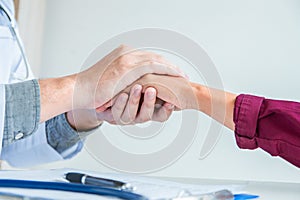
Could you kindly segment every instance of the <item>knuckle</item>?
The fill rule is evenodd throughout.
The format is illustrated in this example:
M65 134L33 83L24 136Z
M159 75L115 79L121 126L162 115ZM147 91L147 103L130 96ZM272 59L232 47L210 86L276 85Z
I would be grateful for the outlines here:
M118 59L118 65L121 66L126 66L130 65L131 61L130 63L130 59L128 55L121 55Z

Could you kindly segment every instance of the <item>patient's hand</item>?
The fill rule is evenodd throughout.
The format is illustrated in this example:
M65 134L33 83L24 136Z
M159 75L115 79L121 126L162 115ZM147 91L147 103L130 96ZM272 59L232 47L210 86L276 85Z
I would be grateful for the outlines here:
M196 96L194 92L196 88L194 84L189 82L187 79L179 77L173 77L164 75L160 75L148 74L139 79L116 96L110 101L101 107L97 108L97 111L100 112L111 108L111 106L115 104L121 96L125 93L129 94L132 89L134 85L142 85L142 93L144 93L150 88L155 88L157 92L156 97L156 104L164 105L168 104L169 105L175 105L176 110L191 109L199 109L198 102ZM165 117L164 121L165 120L169 117ZM170 114L170 112L167 113Z
M98 120L106 121L112 124L125 125L140 123L143 123L149 121L155 121L162 122L167 120L171 114L174 109L174 105L164 102L157 98L156 92L155 88L151 87L145 88L142 94L142 89L143 89L141 85L136 84L131 87L127 92L122 92L115 97L114 99L102 106L96 109L97 113ZM140 91L137 94L136 92L137 85Z
M180 110L185 109L197 109L199 108L197 99L192 84L187 80L183 78L179 77L174 77L162 75L149 74L144 76L133 84L139 84L143 86L143 91L150 87L154 87L157 91L157 97L161 99L166 102L170 103L176 106L176 108ZM131 86L130 86L123 91L127 92L131 91L130 90Z

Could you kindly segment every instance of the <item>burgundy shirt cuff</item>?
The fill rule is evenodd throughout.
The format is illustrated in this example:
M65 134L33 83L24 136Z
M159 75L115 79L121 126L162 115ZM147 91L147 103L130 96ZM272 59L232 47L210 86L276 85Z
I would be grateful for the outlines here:
M287 101L267 99L251 95L241 94L236 98L234 112L235 134L237 144L240 148L247 149L254 149L259 147L274 156L279 156L300 168L300 103L298 102Z
M263 97L259 97L250 95L241 94L236 98L234 112L235 134L237 144L240 148L249 149L256 149L258 146L256 139L257 120L258 120L260 108L264 99Z

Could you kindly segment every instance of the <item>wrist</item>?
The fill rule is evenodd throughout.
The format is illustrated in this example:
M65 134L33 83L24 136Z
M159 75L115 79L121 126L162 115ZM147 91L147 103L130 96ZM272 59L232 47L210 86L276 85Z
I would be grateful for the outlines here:
M72 110L74 111L70 111L65 114L68 122L73 129L80 132L84 132L89 131L96 128L102 124L103 122L104 121L99 121L94 114L95 110L93 113L92 110Z
M221 90L216 89L207 87L205 86L192 83L193 90L197 97L199 106L197 110L198 110L206 114L232 130L234 130L233 113L235 100L237 95Z
M195 106L192 108L194 109L208 114L209 113L211 112L211 95L208 87L194 83L191 83L192 88L195 96L197 100L197 102Z
M53 78L41 80L39 80L40 92L41 117L40 122L43 122L58 115L69 111L72 110L72 101L74 90L75 81L76 75L72 75L70 76L63 77L57 78Z

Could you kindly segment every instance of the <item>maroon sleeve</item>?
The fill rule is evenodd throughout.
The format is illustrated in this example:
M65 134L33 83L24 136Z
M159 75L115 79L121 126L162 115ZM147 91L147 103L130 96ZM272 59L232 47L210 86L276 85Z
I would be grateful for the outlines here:
M250 95L241 94L236 99L234 111L235 135L238 147L246 149L251 149L260 148L268 152L273 156L279 156L283 158L298 167L300 167L300 103L288 101L274 100L264 98Z

